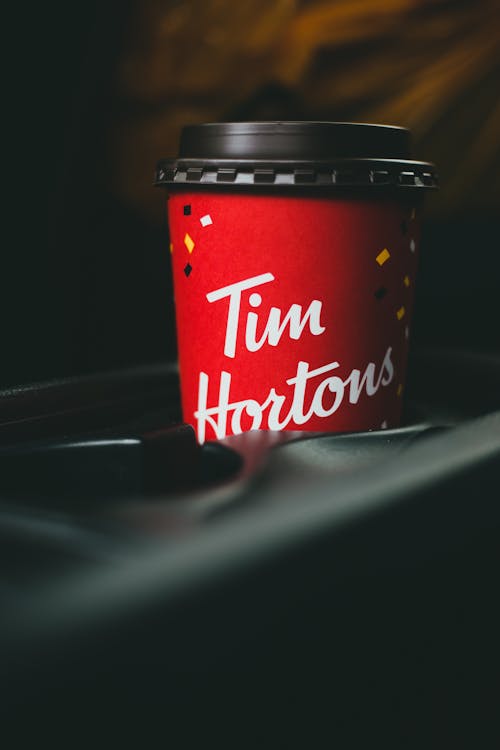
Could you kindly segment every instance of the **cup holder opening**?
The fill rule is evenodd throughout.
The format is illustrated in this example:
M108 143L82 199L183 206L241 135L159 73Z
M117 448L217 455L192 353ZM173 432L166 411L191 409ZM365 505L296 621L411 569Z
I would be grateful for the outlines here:
M226 446L216 442L207 442L201 448L201 452L199 464L198 481L199 486L207 486L220 483L225 482L235 477L241 470L243 466L244 460L240 454Z

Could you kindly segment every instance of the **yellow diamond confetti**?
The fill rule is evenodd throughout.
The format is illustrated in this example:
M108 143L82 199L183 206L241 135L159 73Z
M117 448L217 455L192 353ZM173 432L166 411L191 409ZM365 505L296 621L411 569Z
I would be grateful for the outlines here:
M401 384L399 384L397 390L397 395L399 398L402 394L403 390L403 385Z
M402 306L397 310L396 315L399 321L400 320L404 317L405 313L405 309L404 306Z
M410 286L410 279L408 275L407 274L404 278L404 284L407 288L408 287Z
M376 256L376 259L377 263L381 266L390 258L390 254L386 247Z
M186 232L184 239L184 243L190 254L192 253L195 246L195 244L193 240L190 235Z
M170 251L170 253L173 253L173 243L170 243L169 247Z

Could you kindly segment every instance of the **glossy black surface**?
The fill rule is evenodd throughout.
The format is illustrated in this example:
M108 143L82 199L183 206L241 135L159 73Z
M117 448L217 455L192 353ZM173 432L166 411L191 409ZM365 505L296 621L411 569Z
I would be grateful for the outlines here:
M104 437L96 403L90 404L79 439L56 435L52 412L37 415L40 432L46 425L50 460L70 461L60 480L66 491L41 502L39 489L25 480L23 493L4 494L0 509L2 627L1 632L2 665L9 678L5 702L12 723L28 712L43 723L51 706L58 705L60 728L80 722L85 705L105 709L102 722L120 738L125 736L124 712L149 733L161 733L166 701L169 706L169 738L196 744L218 725L221 742L240 747L255 746L251 706L259 706L259 727L265 715L271 728L262 746L301 747L327 732L332 700L335 704L336 735L356 744L389 726L388 742L415 748L450 725L447 715L454 715L455 743L474 729L495 695L499 619L496 610L500 516L500 363L497 358L427 352L413 360L404 428L360 434L324 435L249 433L199 448L188 429L164 428L177 412L176 396L159 409L138 417L138 390L151 393L161 378L170 395L175 392L175 372L167 370L147 372L129 376L130 404L124 387L120 395L124 418L115 420L114 441ZM154 492L146 479L143 449L156 415L165 460L163 482ZM108 496L92 487L92 470L102 481L110 450L125 449L132 455L121 485L111 482ZM61 412L70 408L73 389L66 383L50 387ZM19 441L1 451L32 457L34 443ZM426 717L409 738L407 727L416 706ZM291 704L300 714L297 733L292 730ZM44 461L41 437L34 452ZM467 388L473 375L483 387ZM155 477L162 461L155 455ZM200 721L189 720L194 709Z
M179 158L234 159L291 159L300 160L342 158L367 158L410 159L410 132L404 128L361 123L323 122L222 122L187 126L182 129L179 150Z

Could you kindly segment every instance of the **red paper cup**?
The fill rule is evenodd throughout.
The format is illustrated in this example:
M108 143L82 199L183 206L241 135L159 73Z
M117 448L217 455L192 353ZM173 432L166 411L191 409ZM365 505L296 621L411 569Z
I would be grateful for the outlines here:
M354 431L398 427L400 420L418 256L420 210L424 191L437 185L433 164L409 161L409 132L399 127L343 123L226 123L185 127L178 159L159 162L156 183L167 186L183 415L184 420L194 426L200 443L249 430Z

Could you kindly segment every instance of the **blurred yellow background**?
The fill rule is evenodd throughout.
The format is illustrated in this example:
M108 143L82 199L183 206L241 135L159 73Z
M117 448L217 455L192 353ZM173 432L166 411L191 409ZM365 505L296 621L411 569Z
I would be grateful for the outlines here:
M369 121L407 126L414 132L414 157L436 161L445 189L430 204L431 213L444 217L464 211L492 214L500 203L500 103L498 98L500 63L500 1L454 2L446 0L170 0L136 0L128 17L125 36L114 72L107 136L107 160L103 177L109 192L148 221L158 222L164 197L150 187L156 160L176 153L180 128L186 123L234 119L296 119Z

